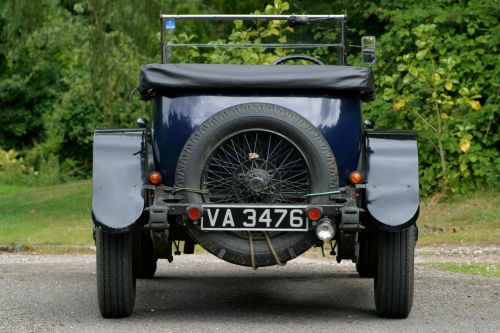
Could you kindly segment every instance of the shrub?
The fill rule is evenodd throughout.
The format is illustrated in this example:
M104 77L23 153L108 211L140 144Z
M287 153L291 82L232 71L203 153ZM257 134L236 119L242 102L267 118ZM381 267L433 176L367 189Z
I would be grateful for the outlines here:
M425 1L402 9L379 10L378 15L388 21L387 29L378 42L379 62L375 67L379 96L370 109L370 116L377 120L379 127L411 128L417 131L419 140L421 189L427 194L438 191L463 193L486 183L498 186L500 179L499 134L496 120L500 118L498 103L500 77L498 56L500 31L497 20L500 14L500 8L493 3L478 1L458 2L452 5L449 1L441 0L431 5Z

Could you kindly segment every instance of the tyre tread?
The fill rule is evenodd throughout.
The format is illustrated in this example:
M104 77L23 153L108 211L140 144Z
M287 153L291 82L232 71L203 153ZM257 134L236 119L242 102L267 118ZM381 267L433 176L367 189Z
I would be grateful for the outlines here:
M132 268L132 238L129 233L121 234L110 234L97 229L97 262L97 283L98 303L102 316L108 318L116 318L127 317L132 313L135 302L135 279Z
M415 245L414 232L414 225L409 228L398 232L379 232L378 245L378 270L375 282L375 299L377 312L380 316L390 318L406 318L411 311L413 300L414 268L414 249Z

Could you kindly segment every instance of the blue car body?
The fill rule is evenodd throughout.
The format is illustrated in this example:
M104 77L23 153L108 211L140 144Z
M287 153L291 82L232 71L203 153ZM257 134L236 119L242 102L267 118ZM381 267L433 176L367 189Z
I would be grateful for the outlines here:
M144 67L141 73L140 91L144 99L153 100L153 126L141 136L135 135L137 142L126 151L139 150L146 162L139 164L129 172L143 175L153 169L161 173L163 186L174 187L179 156L186 143L199 126L218 113L231 107L244 104L270 104L285 108L303 117L320 132L329 145L336 161L339 187L347 187L350 173L357 170L364 174L363 197L360 208L369 211L368 221L388 230L398 230L414 223L418 215L418 157L415 133L410 131L391 131L367 130L362 128L361 102L374 99L373 76L369 68L346 66L312 66L214 65L192 64L175 65L167 64L152 64ZM109 202L99 190L103 187L101 179L94 187L94 219L97 224L115 231L130 229L142 214L139 210L130 215L130 219L113 219L107 214L97 212L109 210ZM96 131L94 151L100 158L94 160L94 174L114 164L111 157L120 153L105 145L99 146L101 141L108 142L113 130ZM123 181L123 193L142 191L138 184ZM122 184L110 179L109 188L119 189ZM147 206L145 194L142 201L133 206ZM123 135L125 130L116 130L117 138ZM106 216L105 222L97 216ZM110 160L103 160L103 156L109 156ZM138 198L137 193L128 197ZM103 134L108 140L100 139Z
M153 149L156 169L162 174L166 186L173 186L175 181L175 171L179 155L189 137L198 127L202 123L214 114L234 105L249 103L267 103L282 106L299 114L310 121L323 135L329 144L336 158L340 186L345 186L349 173L357 169L360 149L361 135L361 111L359 98L353 97L331 97L277 96L193 95L172 97L160 97L155 99L154 108L154 118Z

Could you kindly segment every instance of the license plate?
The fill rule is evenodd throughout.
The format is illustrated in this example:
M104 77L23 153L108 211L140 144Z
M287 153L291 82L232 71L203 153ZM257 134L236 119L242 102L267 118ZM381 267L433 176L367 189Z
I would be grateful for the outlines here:
M201 229L204 230L249 231L308 231L308 222L305 206L287 206L251 205L244 206L238 205L203 205L203 215L201 221Z

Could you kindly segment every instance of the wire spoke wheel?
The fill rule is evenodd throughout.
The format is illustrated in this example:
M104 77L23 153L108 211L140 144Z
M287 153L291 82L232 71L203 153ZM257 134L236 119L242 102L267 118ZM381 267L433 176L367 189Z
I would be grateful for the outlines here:
M310 178L307 165L303 154L287 139L275 133L267 131L249 131L236 134L228 138L216 149L208 160L204 173L202 187L207 193L204 197L204 202L215 203L302 203L306 202L304 195L308 194L310 189Z

